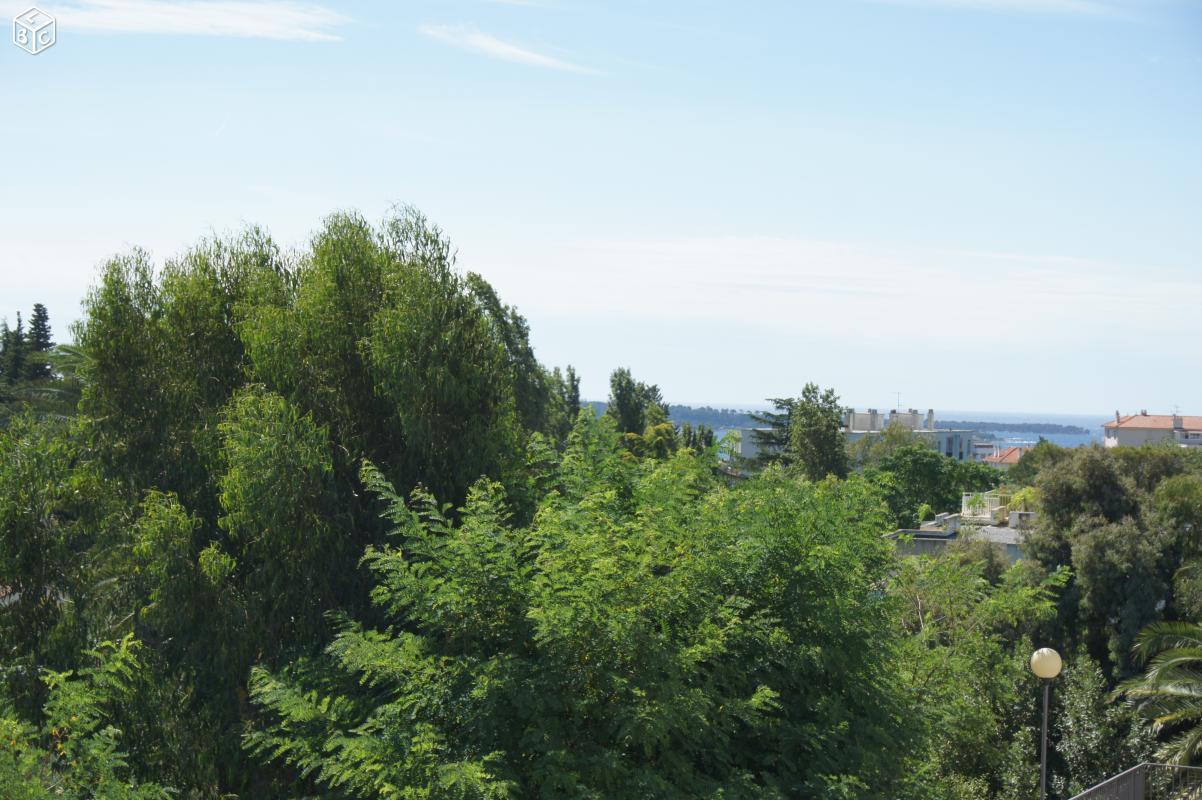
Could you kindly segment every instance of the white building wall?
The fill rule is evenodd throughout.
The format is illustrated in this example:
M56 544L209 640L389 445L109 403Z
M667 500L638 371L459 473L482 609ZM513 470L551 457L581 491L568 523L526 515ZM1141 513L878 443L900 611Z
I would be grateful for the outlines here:
M1170 429L1157 429L1123 427L1105 429L1104 445L1107 447L1124 446L1138 447L1147 444L1174 439L1174 432Z

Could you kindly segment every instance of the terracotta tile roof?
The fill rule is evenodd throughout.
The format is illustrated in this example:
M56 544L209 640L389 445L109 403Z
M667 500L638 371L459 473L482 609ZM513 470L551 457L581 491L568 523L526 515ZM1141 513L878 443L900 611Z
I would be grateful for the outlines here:
M1028 448L1020 446L1011 446L1001 450L998 454L988 456L984 458L985 463L1012 465L1017 464Z
M1122 416L1117 420L1112 420L1104 424L1103 428L1110 429L1119 428L1169 430L1173 430L1173 415L1152 415L1139 414L1135 415ZM1181 416L1183 427L1190 430L1202 430L1202 416Z

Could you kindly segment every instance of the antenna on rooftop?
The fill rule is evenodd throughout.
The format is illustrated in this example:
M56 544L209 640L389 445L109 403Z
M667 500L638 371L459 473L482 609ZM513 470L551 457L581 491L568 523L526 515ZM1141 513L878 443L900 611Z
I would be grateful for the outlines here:
M901 392L895 392L896 398L896 403L895 410L900 411L900 400Z

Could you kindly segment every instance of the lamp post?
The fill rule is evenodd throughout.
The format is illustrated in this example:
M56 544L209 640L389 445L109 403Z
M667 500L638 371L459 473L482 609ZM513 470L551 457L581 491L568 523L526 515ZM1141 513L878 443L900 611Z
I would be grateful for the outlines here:
M1047 749L1049 697L1051 683L1060 673L1062 666L1062 659L1056 651L1050 648L1040 648L1033 653L1030 660L1030 666L1033 673L1042 680L1044 688L1043 699L1043 719L1042 724L1040 794L1041 800L1046 800L1047 794Z

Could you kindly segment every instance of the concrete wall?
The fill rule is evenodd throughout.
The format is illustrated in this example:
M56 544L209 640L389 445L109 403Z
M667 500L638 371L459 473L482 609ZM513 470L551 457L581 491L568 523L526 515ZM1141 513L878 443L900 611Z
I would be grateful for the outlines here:
M1123 446L1131 446L1135 447L1166 440L1173 440L1174 432L1170 429L1113 428L1105 429L1105 438L1104 443L1106 447Z

